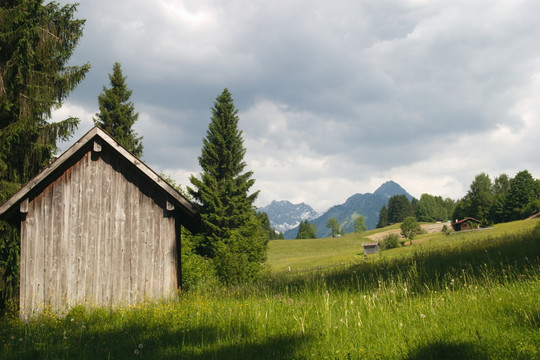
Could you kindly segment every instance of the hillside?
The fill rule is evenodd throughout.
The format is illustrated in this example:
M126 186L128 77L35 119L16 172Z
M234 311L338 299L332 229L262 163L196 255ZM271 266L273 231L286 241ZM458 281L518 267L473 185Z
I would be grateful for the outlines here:
M355 263L364 259L362 243L368 241L381 240L390 233L400 233L399 224L394 225L380 229L375 229L359 234L351 233L341 238L326 238L290 241L291 240L276 240L269 243L268 264L273 271L279 272L284 270L302 272L311 269L317 269L338 266ZM440 231L445 223L422 224L423 229L426 230L426 234L418 236L413 242L412 246L408 245L408 240L406 246L384 251L377 255L371 255L367 258L382 256L387 257L401 257L419 250L424 250L484 239L489 239L490 237L527 232L540 225L540 219L534 219L498 224L492 228L463 233L457 232L450 236L443 235Z

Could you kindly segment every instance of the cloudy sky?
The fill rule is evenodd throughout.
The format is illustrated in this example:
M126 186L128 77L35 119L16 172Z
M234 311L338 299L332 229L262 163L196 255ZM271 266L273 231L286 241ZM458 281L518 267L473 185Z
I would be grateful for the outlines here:
M539 146L540 142L540 1L452 1L264 0L200 0L196 1L158 0L82 0L76 17L86 19L85 33L72 59L72 64L92 63L92 70L53 117L79 116L81 123L73 141L92 127L92 118L98 110L97 98L104 85L108 87L114 61L120 62L140 118L134 128L143 138L145 163L157 171L164 171L185 186L190 174L200 174L198 160L214 100L227 87L239 111L248 168L254 171L255 189L261 191L256 205L264 206L274 199L308 203L318 212L345 201L351 194L372 192L386 180L395 180L416 198L425 193L458 199L464 195L475 176L483 171L493 178L504 172L513 177L519 170L528 169L535 178L540 178Z

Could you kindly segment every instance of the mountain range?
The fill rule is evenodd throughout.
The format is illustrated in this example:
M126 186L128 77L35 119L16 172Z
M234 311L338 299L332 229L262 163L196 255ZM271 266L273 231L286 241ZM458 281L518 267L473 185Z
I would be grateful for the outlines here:
M271 227L275 230L281 233L284 233L292 229L297 229L301 221L307 220L310 221L320 216L311 206L303 203L295 204L285 200L280 201L273 201L268 205L257 210L260 212L266 212L269 218Z
M330 235L330 230L326 226L328 219L335 217L347 233L352 232L354 228L354 223L356 218L361 215L364 217L368 229L375 228L379 218L379 212L383 205L387 205L389 198L395 195L406 195L409 200L413 198L409 193L398 184L392 181L388 181L381 185L374 193L356 194L351 196L342 204L333 206L323 214L319 215L308 205L303 203L295 205L287 201L273 201L268 206L258 209L267 213L272 227L277 231L283 232L286 239L294 239L298 232L298 226L301 220L308 220L310 224L315 224L317 227L317 238L326 237Z

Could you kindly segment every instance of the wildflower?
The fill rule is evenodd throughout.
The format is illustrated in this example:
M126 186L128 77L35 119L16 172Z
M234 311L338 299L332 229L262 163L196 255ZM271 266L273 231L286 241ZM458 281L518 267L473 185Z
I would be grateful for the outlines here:
M137 349L135 349L134 352L135 355L139 355L140 351Z
M139 349L143 349L143 344L139 344L138 347Z
M421 313L420 316L423 320L426 316L426 315Z

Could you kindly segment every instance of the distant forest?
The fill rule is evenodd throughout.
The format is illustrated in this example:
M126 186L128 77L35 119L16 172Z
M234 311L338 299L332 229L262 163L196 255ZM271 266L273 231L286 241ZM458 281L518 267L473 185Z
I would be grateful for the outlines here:
M418 221L427 222L452 220L453 221L471 217L480 221L482 226L488 226L498 223L523 219L540 212L540 179L534 179L526 169L517 173L513 179L506 174L501 174L492 181L486 173L477 174L466 195L457 201L423 193L419 200L413 198L411 202L405 195L397 195L390 198L387 205L383 206L380 211L377 227L381 227L400 222L408 216L415 216Z

